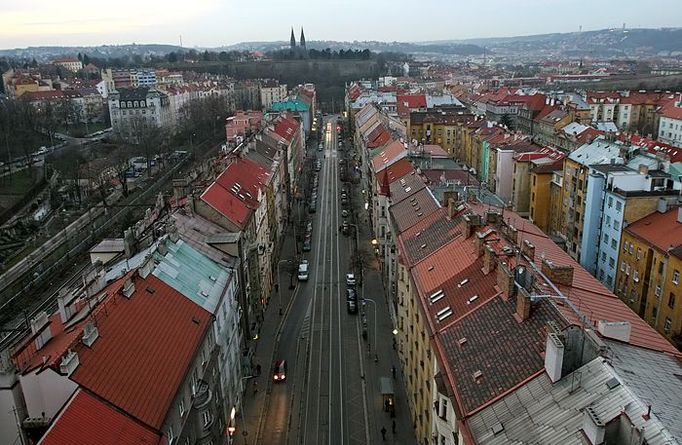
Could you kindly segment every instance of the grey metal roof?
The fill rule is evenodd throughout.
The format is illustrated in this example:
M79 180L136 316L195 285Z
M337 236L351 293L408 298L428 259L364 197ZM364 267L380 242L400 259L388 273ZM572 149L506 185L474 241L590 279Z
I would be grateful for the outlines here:
M583 426L583 410L589 406L605 424L624 413L637 428L645 427L644 432L646 443L650 445L679 444L679 436L674 437L672 433L654 412L647 422L642 416L647 411L647 406L626 383L616 371L602 357L598 357L553 385L545 372L517 390L472 416L468 422L476 443L488 445L497 444L568 444L583 445L585 440L581 430Z
M626 384L645 402L652 405L652 411L680 442L682 442L682 363L679 359L669 355L617 342L606 340L613 353L612 364Z

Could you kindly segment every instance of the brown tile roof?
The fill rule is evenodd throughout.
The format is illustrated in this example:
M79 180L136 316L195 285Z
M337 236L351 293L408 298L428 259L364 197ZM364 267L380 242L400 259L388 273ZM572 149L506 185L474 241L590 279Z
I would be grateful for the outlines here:
M397 233L400 233L427 217L431 213L437 210L440 206L436 199L428 188L424 188L411 197L396 204L389 207L389 212L393 225L396 229Z
M628 233L632 234L663 252L667 252L669 248L674 248L682 244L682 223L677 221L678 213L678 208L674 208L664 213L655 212L630 224L625 230Z
M489 300L447 328L436 337L436 344L443 361L449 364L450 380L454 382L454 386L466 414L471 414L474 410L495 399L544 369L543 353L545 348L547 322L554 321L562 328L568 324L550 302L541 300L533 304L530 317L521 323L515 317L515 299L505 300L498 296Z
M390 186L390 191L391 205L400 202L426 187L423 179L414 171L411 173L405 175L398 180L391 183Z
M447 208L439 208L419 222L401 233L398 237L398 242L399 250L407 266L412 267L417 263L445 246L463 233L462 214L452 219L447 218Z
M406 157L396 162L386 169L382 170L376 177L377 181L379 185L378 190L383 195L390 193L390 185L407 175L415 171L411 163Z
M403 158L406 157L408 152L403 143L397 140L395 140L383 148L383 150L372 159L373 172L377 173Z

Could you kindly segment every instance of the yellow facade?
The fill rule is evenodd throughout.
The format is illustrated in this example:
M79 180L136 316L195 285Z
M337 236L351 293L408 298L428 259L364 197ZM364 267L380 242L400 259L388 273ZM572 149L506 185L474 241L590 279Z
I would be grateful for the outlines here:
M551 171L545 171L539 168L538 171L531 171L530 178L529 215L529 220L544 232L548 233L550 226L551 192L550 184L552 180L553 175Z
M651 301L650 297L647 301L647 314L650 318L648 320L653 327L676 345L678 349L682 349L682 301L682 286L680 283L680 275L682 272L682 259L672 253L668 259L666 270L664 277L660 298Z
M548 234L555 236L557 236L563 228L564 222L562 210L563 206L562 197L563 199L563 172L554 172L550 184L549 220Z
M564 162L562 197L562 211L561 211L563 222L561 229L557 232L562 235L566 241L566 249L570 256L577 261L580 259L583 223L584 219L585 195L587 187L587 177L589 169L567 157Z
M431 436L432 422L432 410L433 390L430 384L433 377L431 344L425 323L425 317L422 311L416 289L411 281L409 272L405 266L399 263L397 271L398 307L398 333L396 338L402 370L405 377L406 390L412 421L415 426L416 436L420 443L428 442Z
M656 249L652 249L647 242L632 234L627 231L622 232L618 261L618 268L615 283L615 293L636 313L648 321L644 315L649 292L655 293L655 289L661 279L659 272L663 272L666 260Z

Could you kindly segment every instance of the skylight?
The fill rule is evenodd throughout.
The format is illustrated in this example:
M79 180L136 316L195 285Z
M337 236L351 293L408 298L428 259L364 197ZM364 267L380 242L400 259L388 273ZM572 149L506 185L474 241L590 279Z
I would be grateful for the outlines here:
M441 289L431 295L429 298L432 304L444 298L444 291Z
M471 304L476 301L479 297L478 295L476 295L472 296L472 297L468 299L467 304Z
M438 322L441 322L453 314L453 312L450 306L447 306L447 307L437 312L436 317Z

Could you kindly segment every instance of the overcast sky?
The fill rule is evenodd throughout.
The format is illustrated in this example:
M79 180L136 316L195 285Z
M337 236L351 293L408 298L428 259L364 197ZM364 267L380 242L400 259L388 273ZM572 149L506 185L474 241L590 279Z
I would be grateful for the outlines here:
M89 0L0 0L0 49L42 45L88 45L139 43L155 43L178 44L181 34L184 46L220 46L246 41L288 40L291 26L295 26L297 39L303 25L307 40L344 40L418 41L522 35L571 31L600 29L625 25L631 27L682 27L682 0L398 0L193 0L189 1L165 0L119 0L108 3L100 3Z

